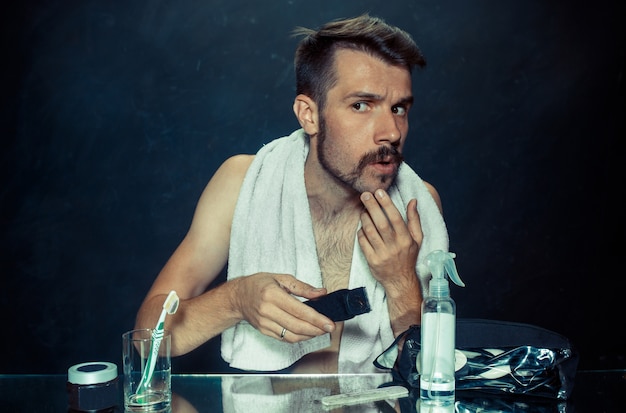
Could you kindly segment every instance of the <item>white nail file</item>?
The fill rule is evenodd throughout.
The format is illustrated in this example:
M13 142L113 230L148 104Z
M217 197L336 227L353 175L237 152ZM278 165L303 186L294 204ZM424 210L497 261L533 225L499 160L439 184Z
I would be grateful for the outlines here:
M408 396L408 389L402 386L397 385L393 386L390 386L354 392L327 396L323 397L321 401L324 406L335 406L359 404L374 401L400 398Z

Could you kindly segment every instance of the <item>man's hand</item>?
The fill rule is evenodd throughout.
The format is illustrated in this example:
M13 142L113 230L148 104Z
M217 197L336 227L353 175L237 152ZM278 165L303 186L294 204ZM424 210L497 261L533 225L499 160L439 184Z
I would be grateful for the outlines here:
M238 278L229 282L237 282L232 299L234 308L241 314L241 318L247 321L263 334L292 343L306 340L335 330L334 322L300 301L294 295L309 299L316 298L326 294L326 289L314 287L297 279L291 275L284 274L258 273L253 275ZM283 328L286 329L282 338Z
M405 223L401 215L386 192L379 188L375 193L365 192L361 195L361 199L366 209L361 215L362 228L358 231L358 240L375 278L384 286L386 290L393 289L395 284L410 277L416 277L415 268L416 262L423 236L419 216L417 212L417 202L414 198L407 206L407 213L408 223ZM404 288L401 284L397 288Z
M373 194L366 191L361 195L361 199L366 208L361 215L362 228L358 231L358 240L370 267L372 274L384 287L386 294L391 326L396 336L412 325L420 322L422 297L420 283L415 269L417 258L423 237L420 220L417 210L417 202L414 198L407 206L407 217L408 223L405 223L400 213L386 192L380 189Z

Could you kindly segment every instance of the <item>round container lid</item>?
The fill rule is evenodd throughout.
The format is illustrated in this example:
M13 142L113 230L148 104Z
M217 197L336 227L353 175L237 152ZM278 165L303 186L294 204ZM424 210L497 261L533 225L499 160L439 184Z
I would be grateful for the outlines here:
M85 362L87 363L76 364L68 369L68 381L74 384L85 385L103 383L113 380L118 376L116 364L108 362Z

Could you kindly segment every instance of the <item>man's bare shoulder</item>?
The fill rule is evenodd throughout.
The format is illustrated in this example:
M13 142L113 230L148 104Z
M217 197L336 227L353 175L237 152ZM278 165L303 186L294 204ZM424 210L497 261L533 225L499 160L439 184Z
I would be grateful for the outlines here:
M227 240L227 234L230 230L230 224L238 197L239 192L247 171L255 155L235 155L224 161L217 170L206 186L198 202L193 221L190 233L195 234L197 229L202 233L206 233L205 229L210 227L212 233L219 232L219 228L223 229L223 237Z
M441 213L442 211L442 205L440 197L435 187L431 184L429 182L423 181L423 182L431 195L432 196L440 211Z
M206 219L210 216L217 216L229 223L237 200L239 192L248 169L255 155L234 155L224 161L216 171L206 186L200 198L196 211L196 216Z
M222 167L226 167L236 169L243 169L244 175L247 170L254 159L256 155L250 154L238 154L230 157L226 159L222 165Z
M243 179L248 169L255 157L255 155L245 154L239 154L230 157L226 159L218 169L216 173L220 173L230 175L234 175L234 177L240 177Z
M250 165L254 159L254 155L241 154L239 155L235 155L225 160L220 166L215 173L208 185L208 187L217 187L220 189L230 188L231 190L240 187Z

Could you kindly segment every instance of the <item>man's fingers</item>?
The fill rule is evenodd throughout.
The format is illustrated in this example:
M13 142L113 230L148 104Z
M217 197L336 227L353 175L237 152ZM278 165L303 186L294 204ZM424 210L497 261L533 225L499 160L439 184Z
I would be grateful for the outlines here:
M365 191L361 196L361 200L366 208L367 212L370 216L373 224L380 235L384 238L388 238L396 233L400 235L406 234L406 225L402 216L389 196L384 190L380 189L373 194Z
M419 248L421 248L423 237L423 233L421 225L421 221L417 209L417 199L412 199L407 206L407 217L408 223L407 223L409 231L413 239L418 245Z
M283 290L289 293L287 297L282 296L278 296L275 304L278 310L275 319L280 326L279 334L285 328L294 335L290 336L291 342L300 341L326 333L334 331L335 326L333 321L302 302L294 296L298 296L308 299L313 299L325 295L328 291L324 288L316 288L308 284L296 279L293 276L285 274L276 275L276 280Z
M307 283L303 282L288 274L276 274L275 279L280 286L286 291L291 294L309 299L316 298L320 296L325 295L328 291L324 288L317 288Z

